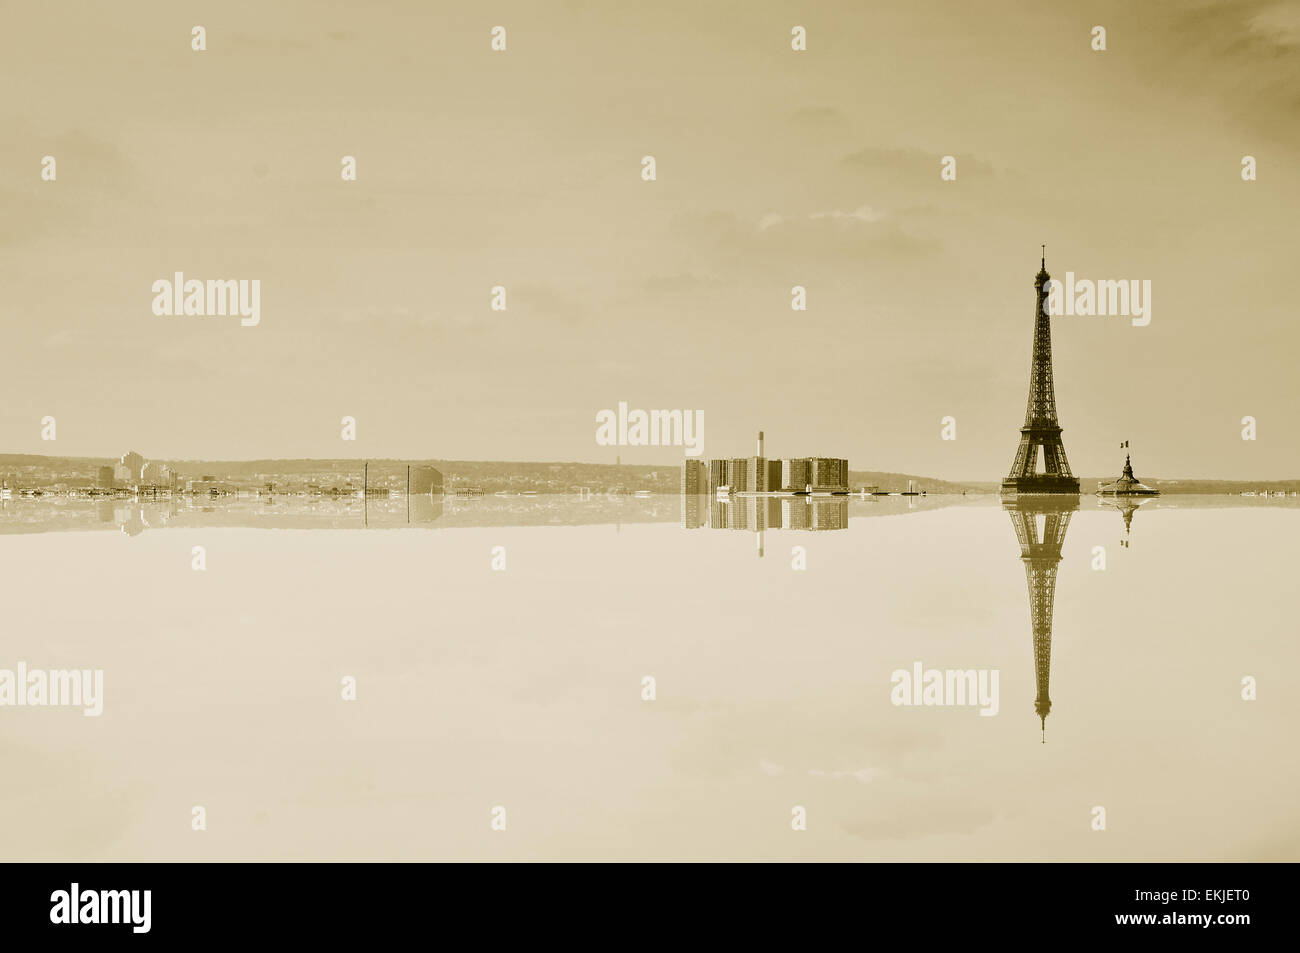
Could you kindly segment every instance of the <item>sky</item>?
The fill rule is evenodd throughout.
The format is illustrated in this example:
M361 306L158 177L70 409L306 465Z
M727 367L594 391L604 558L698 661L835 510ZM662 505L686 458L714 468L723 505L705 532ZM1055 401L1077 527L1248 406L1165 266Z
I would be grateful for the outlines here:
M1025 412L1040 243L1052 276L1152 281L1151 324L1100 316L1053 318L1056 394L1066 449L1076 475L1118 474L1128 439L1139 478L1286 478L1300 476L1294 254L1300 203L1300 5L1284 2L1008 3L431 3L427 2L133 3L130 9L10 3L0 49L0 452L176 458L353 457L678 462L679 448L597 446L595 414L617 407L703 410L705 457L749 454L761 428L771 456L847 456L854 469L906 471L955 480L998 480L1010 468ZM154 315L152 283L180 271L188 277L260 280L261 319ZM341 180L341 157L356 157L357 181ZM1256 157L1258 181L1241 180L1244 155ZM793 286L807 288L807 311L791 310ZM492 51L490 30L506 27L507 50ZM793 26L806 27L807 50L791 50ZM57 180L41 180L43 156L56 157ZM956 180L940 178L942 156L956 157ZM492 287L506 287L507 310L491 309ZM193 26L206 28L206 51L191 50ZM356 441L341 440L343 416L356 418ZM656 157L656 181L641 179L644 155ZM41 440L45 416L57 419L57 440ZM1106 27L1106 51L1091 49L1095 25ZM1242 440L1244 416L1256 418L1256 440ZM957 439L940 437L950 415Z

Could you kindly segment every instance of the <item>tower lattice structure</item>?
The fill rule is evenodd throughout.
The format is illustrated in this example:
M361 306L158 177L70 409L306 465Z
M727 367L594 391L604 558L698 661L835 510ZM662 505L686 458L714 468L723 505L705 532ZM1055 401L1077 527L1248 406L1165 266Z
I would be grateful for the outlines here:
M1062 431L1057 414L1053 379L1050 317L1048 306L1050 275L1046 272L1044 255L1039 273L1035 276L1035 315L1033 353L1026 416L1016 454L1010 473L1002 483L1002 492L1010 494L1039 493L1079 493L1079 481L1071 472L1061 436ZM1036 472L1040 452L1043 460L1043 473Z
M1063 545L1071 517L1078 508L1078 499L1053 502L1045 501L1023 501L1003 505L1009 513L1018 539L1028 587L1035 672L1036 692L1034 710L1039 717L1045 743L1045 720L1051 709L1049 686L1053 614L1056 579ZM1039 516L1043 516L1041 533L1039 527Z

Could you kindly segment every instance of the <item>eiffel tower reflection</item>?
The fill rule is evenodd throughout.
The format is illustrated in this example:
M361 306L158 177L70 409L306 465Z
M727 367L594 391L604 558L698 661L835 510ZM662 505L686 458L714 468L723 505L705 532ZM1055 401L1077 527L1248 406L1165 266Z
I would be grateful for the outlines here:
M1034 709L1040 718L1043 744L1045 741L1045 719L1051 709L1049 689L1053 609L1056 579L1062 548L1071 517L1079 508L1079 498L1073 495L1065 497L1038 496L1020 498L1013 502L1004 502L1003 509L1009 513L1020 547L1029 592L1036 687Z

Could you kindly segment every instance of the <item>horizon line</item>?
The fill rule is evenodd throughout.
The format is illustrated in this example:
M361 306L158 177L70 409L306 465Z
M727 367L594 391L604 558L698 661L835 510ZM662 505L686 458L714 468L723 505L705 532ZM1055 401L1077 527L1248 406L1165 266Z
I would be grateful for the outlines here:
M725 458L687 457L681 462L663 464L657 463L614 463L577 460L541 460L374 456L370 457L278 457L226 458L145 457L149 461L185 463L240 464L293 461L316 462L354 461L360 464L378 461L389 461L406 464L421 462L460 463L483 463L663 468L680 469L686 460L733 459ZM1184 476L1176 478L1150 477L1144 478L1156 482L1210 482L1233 483L1254 482L1259 483L1300 482L1300 476L1288 477L1229 477ZM850 465L849 472L888 473L927 478L943 483L958 484L999 484L1003 477L971 479L957 479L901 470L874 468L855 468ZM34 457L44 459L116 460L121 458L109 456L0 451L0 457ZM767 459L801 459L772 457Z

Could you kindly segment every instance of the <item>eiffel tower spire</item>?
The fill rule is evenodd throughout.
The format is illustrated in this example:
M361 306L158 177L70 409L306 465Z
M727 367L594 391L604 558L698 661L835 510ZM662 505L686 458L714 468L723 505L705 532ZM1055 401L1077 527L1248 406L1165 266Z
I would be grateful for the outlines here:
M1035 278L1035 314L1033 352L1029 393L1025 420L1011 471L1002 483L1002 492L1007 495L1030 493L1079 493L1079 480L1072 475L1065 452L1055 402L1051 347L1051 330L1048 303L1050 291L1050 276L1045 267L1045 244L1041 267ZM1043 459L1044 473L1037 473L1037 462L1040 451Z

